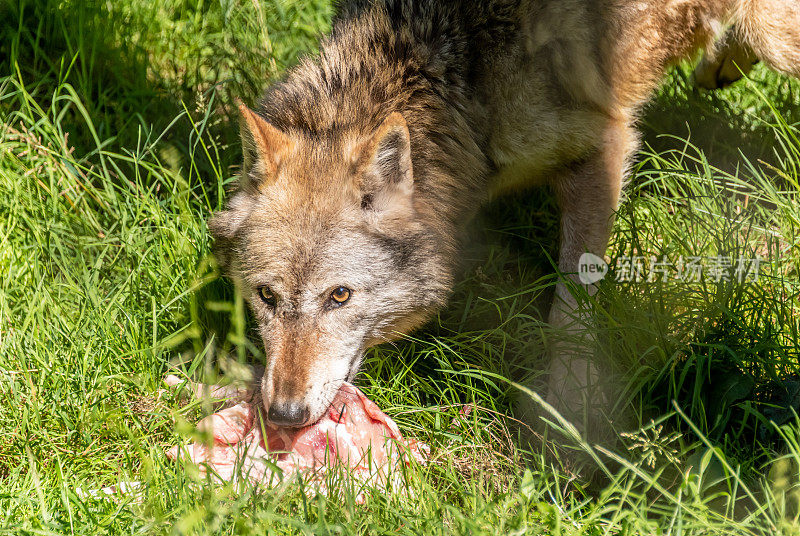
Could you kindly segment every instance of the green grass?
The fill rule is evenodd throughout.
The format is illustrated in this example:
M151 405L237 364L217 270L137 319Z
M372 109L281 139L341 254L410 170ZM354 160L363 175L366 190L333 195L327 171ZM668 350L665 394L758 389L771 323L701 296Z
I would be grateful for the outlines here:
M409 470L409 494L368 493L365 505L355 505L353 490L343 489L331 499L311 496L299 483L268 491L211 486L165 458L164 449L187 437L200 410L159 394L161 376L173 364L212 379L227 358L256 361L262 357L242 302L214 265L205 218L220 207L240 159L232 98L250 100L300 54L312 51L332 12L328 2L137 0L102 2L8 0L0 5L0 344L0 531L18 534L252 534L800 534L800 431L797 420L800 266L800 184L800 85L759 67L750 80L715 94L693 89L684 66L674 71L641 120L645 142L607 254L613 267L628 256L763 257L758 282L606 281L594 301L604 353L614 356L624 387L619 398L637 409L641 429L627 436L617 454L586 446L613 473L610 485L588 492L582 477L536 452L523 455L514 439L512 405L520 390L503 378L519 378L531 356L541 356L550 331L542 321L554 282L549 257L555 256L556 211L547 191L489 205L476 224L467 267L449 307L421 333L370 352L358 382L409 434L426 440L434 451L430 465ZM124 481L144 481L142 493L89 500L77 492ZM555 416L550 438L564 444L557 428L570 429ZM467 419L456 418L465 404L475 408Z

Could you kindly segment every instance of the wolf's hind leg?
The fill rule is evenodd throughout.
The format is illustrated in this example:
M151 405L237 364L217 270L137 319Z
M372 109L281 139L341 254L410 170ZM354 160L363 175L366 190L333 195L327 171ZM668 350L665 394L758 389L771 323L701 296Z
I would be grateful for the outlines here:
M724 87L738 80L749 71L761 59L773 69L795 77L800 77L800 3L795 0L739 0L734 15L734 24L717 43L708 49L693 73L698 86L707 89L716 89Z
M800 77L800 3L796 0L739 0L736 16L735 26L737 38L740 42L747 43L757 57L774 69L792 76Z

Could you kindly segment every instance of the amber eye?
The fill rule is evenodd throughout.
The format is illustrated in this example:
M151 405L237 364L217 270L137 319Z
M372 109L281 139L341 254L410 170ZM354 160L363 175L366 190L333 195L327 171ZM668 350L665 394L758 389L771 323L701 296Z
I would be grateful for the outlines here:
M351 295L350 289L343 287L339 287L331 292L330 298L333 303L338 306L342 305L348 301Z
M259 294L261 298L264 302L266 304L270 307L275 308L277 300L274 294L268 286L264 286L259 288Z

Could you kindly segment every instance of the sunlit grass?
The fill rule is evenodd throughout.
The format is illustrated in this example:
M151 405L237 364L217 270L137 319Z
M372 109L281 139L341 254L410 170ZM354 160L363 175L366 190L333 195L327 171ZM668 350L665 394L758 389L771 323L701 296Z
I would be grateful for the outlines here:
M197 376L216 377L225 358L257 362L262 356L240 296L217 273L205 220L221 204L239 163L236 126L227 115L233 96L250 100L301 53L313 50L314 37L327 27L331 7L326 2L202 3L133 1L107 4L38 2L5 5L0 78L0 494L0 527L8 533L412 534L798 534L800 442L797 423L799 250L797 84L758 68L753 79L718 94L700 93L689 84L685 69L677 69L642 121L646 139L608 253L613 275L625 256L762 258L758 281L606 281L593 301L602 348L618 365L620 403L635 409L638 422L615 451L582 444L609 473L605 488L587 491L587 482L551 457L522 451L512 410L521 388L507 380L538 374L550 330L543 320L554 282L550 258L555 257L556 207L545 191L497 201L483 211L466 254L468 261L451 303L428 327L400 342L371 350L358 383L408 433L432 445L431 464L409 468L409 494L367 493L366 505L355 504L356 490L345 487L326 500L297 483L266 491L211 485L165 458L165 449L186 437L203 407L185 406L160 391L162 374L173 365ZM124 482L144 482L138 492L93 499L79 492ZM561 445L581 442L567 422L552 414L548 438Z

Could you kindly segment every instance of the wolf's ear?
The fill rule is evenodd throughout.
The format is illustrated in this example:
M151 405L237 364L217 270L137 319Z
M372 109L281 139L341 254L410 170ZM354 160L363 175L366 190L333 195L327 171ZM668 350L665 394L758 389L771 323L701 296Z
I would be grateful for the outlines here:
M410 136L406 121L400 113L394 112L386 118L370 138L356 149L356 160L360 178L361 204L363 209L381 212L413 212L413 191L414 183L411 154Z
M255 182L259 183L274 176L282 159L286 157L293 149L295 144L293 140L262 117L239 101L239 110L241 115L240 130L242 139L243 157L243 171L241 179L244 184Z

